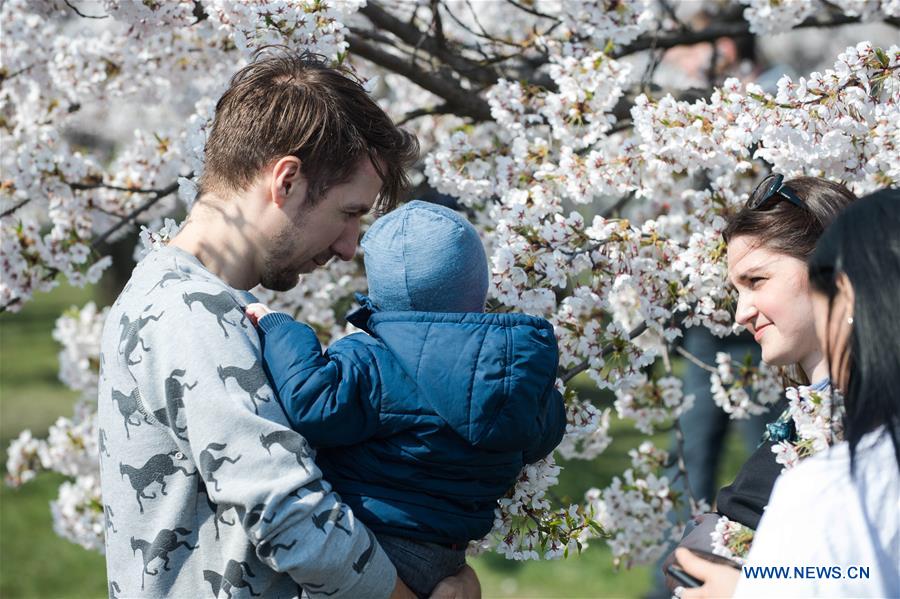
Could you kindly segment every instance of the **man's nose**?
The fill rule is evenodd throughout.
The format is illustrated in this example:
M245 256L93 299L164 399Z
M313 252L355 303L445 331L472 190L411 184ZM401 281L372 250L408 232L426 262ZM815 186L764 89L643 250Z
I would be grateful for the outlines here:
M351 260L355 255L359 237L359 218L353 218L347 225L339 237L331 247L332 252L342 260L347 261Z

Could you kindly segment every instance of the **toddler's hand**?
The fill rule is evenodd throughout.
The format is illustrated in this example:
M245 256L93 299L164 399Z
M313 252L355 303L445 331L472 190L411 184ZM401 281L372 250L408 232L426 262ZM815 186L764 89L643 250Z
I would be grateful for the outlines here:
M260 303L252 303L245 307L245 312L253 324L257 326L260 319L261 319L266 315L273 312L266 306Z

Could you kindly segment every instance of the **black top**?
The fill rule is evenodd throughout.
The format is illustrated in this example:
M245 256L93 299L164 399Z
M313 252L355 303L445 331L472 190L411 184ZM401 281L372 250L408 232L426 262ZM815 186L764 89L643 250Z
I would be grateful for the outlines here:
M768 502L776 480L781 473L783 465L776 462L772 447L778 442L767 439L756 449L742 466L733 483L721 489L716 497L716 508L718 513L755 530ZM788 406L787 398L782 398L771 412L775 414L782 413Z

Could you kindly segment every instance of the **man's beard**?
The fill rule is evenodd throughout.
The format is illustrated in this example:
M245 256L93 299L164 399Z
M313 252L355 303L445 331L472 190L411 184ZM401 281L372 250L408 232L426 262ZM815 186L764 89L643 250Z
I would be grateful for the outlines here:
M260 277L260 285L267 289L274 291L287 291L295 287L299 281L299 265L295 261L293 245L296 241L299 233L294 227L289 226L276 233L271 246L271 250L265 259Z

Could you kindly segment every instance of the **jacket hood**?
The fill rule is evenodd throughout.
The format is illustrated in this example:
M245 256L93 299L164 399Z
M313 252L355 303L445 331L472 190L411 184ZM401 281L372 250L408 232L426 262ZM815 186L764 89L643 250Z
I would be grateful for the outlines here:
M362 307L348 316L349 321L381 341L396 359L403 370L418 386L421 396L460 435L476 447L499 451L519 451L541 434L539 420L549 386L554 385L558 366L557 342L551 324L543 319L522 314L448 313L422 312L379 312L365 296L357 295Z

